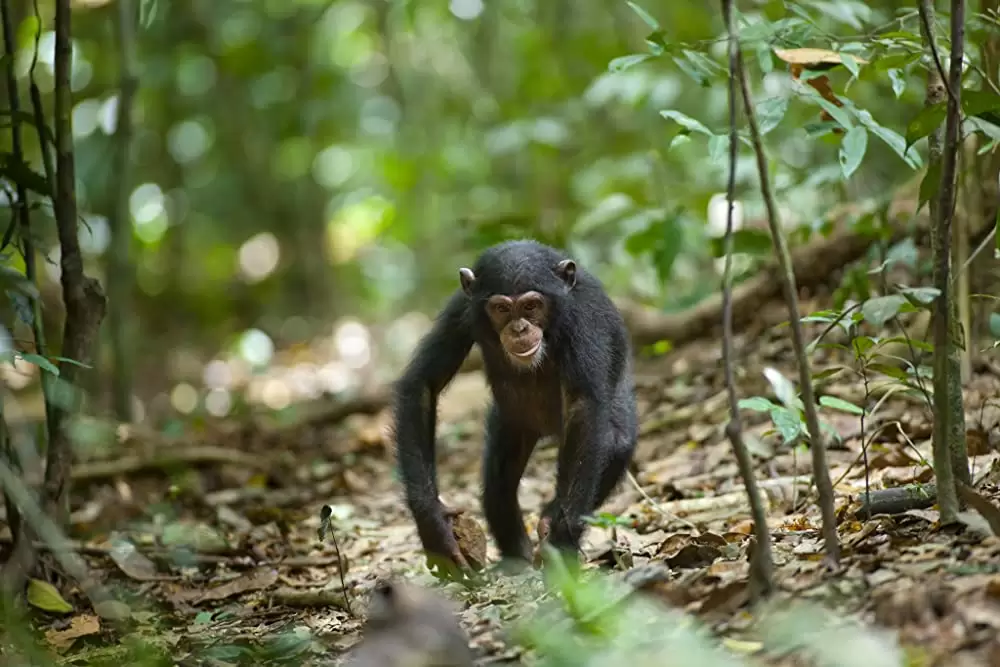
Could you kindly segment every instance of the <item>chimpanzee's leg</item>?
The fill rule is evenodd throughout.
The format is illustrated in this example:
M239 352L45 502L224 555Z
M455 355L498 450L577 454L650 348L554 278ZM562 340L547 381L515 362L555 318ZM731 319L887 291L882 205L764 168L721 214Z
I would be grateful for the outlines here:
M633 392L631 386L623 384L619 389L612 406L611 419L612 436L609 445L596 497L591 511L597 510L605 501L623 477L636 448L638 435L638 421Z
M531 560L531 546L525 529L517 495L519 483L529 458L538 440L538 436L517 426L513 420L505 419L495 404L488 409L485 431L485 453L483 469L483 510L490 530L504 559Z
M579 402L567 411L563 439L559 453L556 496L544 510L540 524L540 538L551 532L552 544L562 548L577 548L584 529L582 516L593 512L604 502L622 478L635 449L638 429L634 400L630 387L622 386L609 406L594 402Z

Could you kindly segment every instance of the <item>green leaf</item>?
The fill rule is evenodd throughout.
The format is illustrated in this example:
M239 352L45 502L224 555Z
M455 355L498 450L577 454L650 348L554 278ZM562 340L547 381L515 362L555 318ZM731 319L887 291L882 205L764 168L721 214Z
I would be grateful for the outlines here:
M693 118L675 110L660 110L660 115L668 119L673 120L689 131L698 132L709 137L716 136L705 125Z
M708 146L709 159L714 163L719 164L724 164L728 157L729 139L728 135L720 134L722 135L714 135L709 139Z
M705 87L710 86L710 80L698 67L687 58L673 55L672 60L683 72L700 86Z
M876 60L874 64L876 68L889 70L896 69L900 69L917 61L922 56L918 51L911 53L903 53L886 55Z
M661 30L661 27L657 20L645 10L637 4L628 0L626 3L649 27L655 31Z
M995 312L990 314L989 319L989 330L991 335L996 339L1000 339L1000 313Z
M804 433L801 417L798 412L783 408L778 407L771 411L771 418L783 439L786 443L794 440Z
M763 74L768 74L772 72L774 68L773 59L773 55L770 46L766 43L759 43L755 49L758 63Z
M854 78L859 77L860 67L858 60L853 56L847 53L840 53L841 62L851 73Z
M908 287L900 290L901 294L908 298L912 302L918 305L930 305L939 296L940 292L936 287Z
M632 54L613 59L608 66L608 70L613 73L621 72L652 58L652 54Z
M902 93L905 91L906 83L905 76L902 70L894 68L888 70L888 74L890 78L894 94L897 99L901 97Z
M787 97L781 96L764 99L755 106L755 113L758 121L759 131L762 136L768 133L777 127L787 112L789 101Z
M907 126L905 140L907 149L920 139L929 135L935 131L945 119L947 110L946 103L942 102L930 106L924 107L910 122Z
M855 172L860 165L866 152L868 140L868 134L866 129L862 126L857 126L852 128L845 134L841 144L839 156L843 177L846 181Z
M875 326L880 327L894 317L899 314L900 308L907 303L907 298L900 294L892 294L867 300L862 306L861 312L865 320L871 323Z
M56 588L51 583L36 579L29 579L27 590L27 602L32 606L41 610L53 613L68 613L73 611L73 607L64 599Z
M918 199L918 206L916 212L920 211L924 205L937 197L940 188L941 174L941 162L939 161L931 164L927 170L920 184Z
M848 115L844 110L821 96L813 89L809 87L806 97L818 105L830 115L839 125L845 129L849 129L854 126Z
M56 376L60 375L59 368L46 358L40 355L32 353L25 353L20 355L22 359L37 366L42 369Z
M738 403L738 408L749 410L756 412L768 412L778 407L765 397L757 396L756 397L752 397L740 399Z
M877 136L884 142L912 168L917 169L923 166L923 162L918 152L907 147L905 139L894 131L880 125L868 111L854 107L849 100L845 103L851 106L859 121L873 134Z
M743 253L755 256L762 256L770 254L773 248L770 232L760 229L741 229L733 231L733 253ZM713 257L723 257L725 245L724 237L715 237L710 240L710 250Z
M14 158L12 154L2 155L0 162L0 175L29 190L46 197L51 197L51 190L45 176L35 171L27 164Z
M786 378L776 369L772 367L767 367L763 369L765 377L773 389L778 400L786 407L792 409L796 407L798 400L796 388L792 382Z
M863 409L845 400L832 396L821 396L819 399L819 404L825 407L852 414L861 415L865 414Z
M52 356L51 359L62 362L71 364L86 369L91 369L94 367L92 365L81 362L80 361L60 356Z
M1000 95L997 95L991 91L984 91L962 90L962 107L963 111L966 116L975 116L995 124L1000 124Z
M158 12L159 6L158 0L140 0L140 26L145 29L150 27Z

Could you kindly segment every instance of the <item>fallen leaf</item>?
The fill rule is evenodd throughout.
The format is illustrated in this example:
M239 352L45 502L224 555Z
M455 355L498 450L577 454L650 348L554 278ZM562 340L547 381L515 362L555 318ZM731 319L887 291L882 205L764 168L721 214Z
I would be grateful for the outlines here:
M101 628L99 618L91 614L81 614L70 619L69 627L61 630L50 629L45 632L46 639L51 646L61 653L69 649L78 638L99 633Z
M44 611L55 613L68 613L73 611L73 607L62 597L57 589L50 583L36 579L30 579L27 588L27 599L28 603L35 607Z

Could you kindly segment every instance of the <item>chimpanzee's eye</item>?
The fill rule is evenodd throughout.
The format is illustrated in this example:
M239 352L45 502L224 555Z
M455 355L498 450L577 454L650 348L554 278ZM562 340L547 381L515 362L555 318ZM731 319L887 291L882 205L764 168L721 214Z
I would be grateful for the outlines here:
M534 301L528 301L524 306L524 310L529 312L535 310L536 306L537 308L537 303Z
M497 303L494 307L496 312L500 314L506 314L510 312L510 305L504 302L500 302L502 303Z

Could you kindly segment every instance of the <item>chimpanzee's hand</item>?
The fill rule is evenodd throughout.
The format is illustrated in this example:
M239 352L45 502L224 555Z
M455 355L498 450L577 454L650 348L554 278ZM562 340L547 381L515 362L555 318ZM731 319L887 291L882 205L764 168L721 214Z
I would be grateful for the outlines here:
M455 513L440 502L434 515L418 522L418 530L426 555L428 567L435 576L448 580L460 580L473 572L463 554L453 531L451 518Z
M536 529L538 540L538 546L534 554L533 563L535 567L540 567L542 563L543 548L545 544L550 543L561 551L575 552L579 550L579 540L582 534L582 522L573 520L558 501L558 499L554 499L544 508Z

